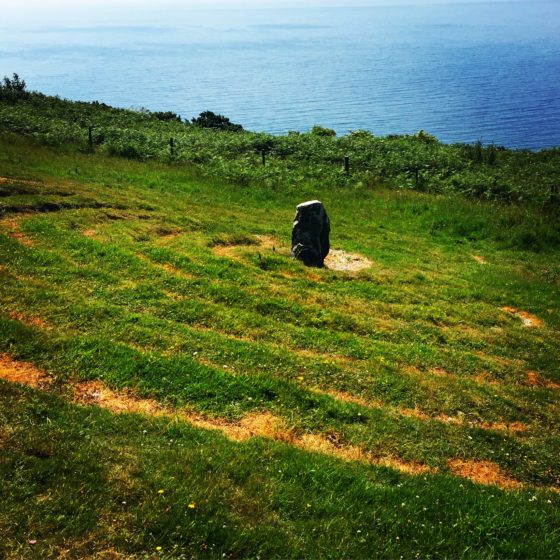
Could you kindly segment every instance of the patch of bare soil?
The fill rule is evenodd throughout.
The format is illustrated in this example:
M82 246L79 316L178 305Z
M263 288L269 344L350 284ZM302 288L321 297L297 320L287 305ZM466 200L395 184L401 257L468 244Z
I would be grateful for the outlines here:
M477 262L482 265L486 265L489 264L485 259L484 257L477 255L472 255L472 258Z
M33 387L42 387L46 385L50 382L48 375L43 371L37 368L33 365L29 363L14 360L6 354L0 354L0 379L13 383L16 383Z
M515 489L523 487L522 483L510 477L501 470L500 466L490 461L480 461L457 459L453 459L448 462L448 466L453 474L470 480L478 484L489 485L496 485L503 489Z
M534 315L524 311L519 310L513 307L506 306L502 308L502 310L521 319L524 326L529 327L543 327L544 325L543 321Z
M358 272L372 267L374 263L368 258L358 254L349 253L342 250L331 249L325 261L325 266L327 269L347 272Z

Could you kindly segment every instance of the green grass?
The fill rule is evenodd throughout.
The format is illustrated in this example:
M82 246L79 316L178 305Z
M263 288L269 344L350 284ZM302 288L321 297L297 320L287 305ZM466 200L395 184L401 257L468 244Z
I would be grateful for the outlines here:
M48 371L56 380L54 389L42 391L0 383L0 554L10 558L55 557L67 549L72 556L196 558L376 558L398 557L469 558L556 558L560 549L560 496L549 488L560 487L558 390L545 385L559 384L560 308L560 258L555 242L558 218L537 208L469 200L458 196L346 184L340 188L310 180L276 189L256 183L244 187L221 178L204 177L193 166L128 160L47 147L17 135L0 137L0 188L0 352ZM389 468L338 459L260 437L241 443L174 419L123 415L71 403L67 384L96 379L172 407L234 422L253 412L271 412L297 435L314 434L336 440L341 447L358 446L373 457L389 456L432 467L433 473L410 477ZM290 228L296 204L310 198L322 199L332 220L332 247L367 256L375 264L356 274L306 268L289 257ZM525 488L506 491L452 476L449 460L491 461ZM544 322L541 328L528 328L504 306L532 313ZM484 428L484 423L522 423L527 429L517 433ZM368 407L336 398L341 393L376 404ZM529 386L527 372L537 372L544 386ZM463 419L460 424L442 422L442 415ZM412 408L424 415L406 415Z

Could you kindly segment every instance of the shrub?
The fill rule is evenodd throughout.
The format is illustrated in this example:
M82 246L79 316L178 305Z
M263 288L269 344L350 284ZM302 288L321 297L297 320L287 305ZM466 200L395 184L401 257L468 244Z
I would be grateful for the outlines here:
M316 125L311 129L310 133L317 136L326 137L335 137L336 135L336 131L334 131L334 130L317 125Z
M6 101L10 103L15 103L21 99L25 99L29 97L29 93L26 89L26 82L20 79L18 74L14 72L12 79L5 76L0 86L0 100Z
M421 141L427 144L436 144L438 143L438 139L434 136L428 133L423 130L420 130L416 135L417 138Z
M155 118L162 121L171 121L182 122L181 116L171 111L158 111L156 112L152 112L151 115Z
M208 128L216 130L239 131L244 130L241 125L232 123L229 118L222 115L216 114L211 111L204 111L197 117L192 119L192 124L202 128Z

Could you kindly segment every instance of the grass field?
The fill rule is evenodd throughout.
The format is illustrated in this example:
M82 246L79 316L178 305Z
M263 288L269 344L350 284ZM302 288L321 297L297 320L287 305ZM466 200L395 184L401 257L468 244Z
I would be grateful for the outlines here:
M306 181L281 189L231 184L221 179L203 178L192 166L127 160L45 147L19 136L4 134L0 140L0 556L8 558L556 558L560 557L560 290L560 254L553 242L535 240L535 232L558 232L558 217L541 209L381 187L322 187L320 181ZM332 220L332 248L369 260L363 270L309 269L289 257L291 224L296 204L311 198L322 199Z

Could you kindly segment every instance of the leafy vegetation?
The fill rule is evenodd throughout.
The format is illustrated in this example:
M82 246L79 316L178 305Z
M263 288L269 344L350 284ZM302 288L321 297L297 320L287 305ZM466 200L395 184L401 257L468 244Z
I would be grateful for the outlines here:
M560 268L558 222L554 209L542 209L547 195L534 175L557 167L557 152L527 153L473 146L445 146L423 131L414 137L378 139L360 131L341 139L321 132L275 136L204 129L170 118L30 94L30 99L0 107L0 356L0 556L11 559L59 556L105 558L556 558L560 545L560 427L559 422ZM333 250L369 258L366 270L308 269L289 257L290 228L296 203L320 197L331 216ZM484 174L509 177L524 202L504 204L502 193L472 190ZM443 161L459 166L464 189L436 179ZM354 166L348 178L341 170L340 155L349 153ZM416 170L431 152L435 168ZM94 150L88 143L88 126L94 126ZM168 141L173 137L177 151L171 159Z
M170 112L133 111L113 108L101 103L72 102L32 92L14 103L0 101L0 131L27 134L53 147L71 146L89 151L88 128L93 125L93 143L96 150L111 155L136 159L197 165L202 173L244 185L255 184L279 189L306 181L314 181L335 188L354 186L365 189L375 188L380 184L394 188L446 194L457 193L473 198L545 206L550 203L551 191L557 186L560 173L560 152L558 148L538 152L511 150L492 145L445 145L423 130L412 136L376 137L365 131L358 131L338 138L331 130L316 125L309 133L292 133L280 136L245 131L226 117L207 111L189 122ZM344 174L343 157L350 157L350 175ZM266 153L266 165L262 165L262 152ZM173 138L173 150L168 146ZM5 91L11 95L12 86Z

